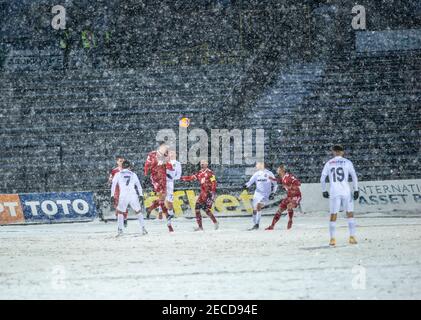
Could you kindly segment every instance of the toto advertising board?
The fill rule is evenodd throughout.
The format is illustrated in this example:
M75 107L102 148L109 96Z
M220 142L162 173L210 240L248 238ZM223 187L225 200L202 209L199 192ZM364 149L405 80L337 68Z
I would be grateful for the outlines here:
M11 224L46 223L55 223L79 221L92 221L96 215L96 209L94 201L94 197L92 192L67 192L65 193L44 193L22 194L0 194L0 225Z

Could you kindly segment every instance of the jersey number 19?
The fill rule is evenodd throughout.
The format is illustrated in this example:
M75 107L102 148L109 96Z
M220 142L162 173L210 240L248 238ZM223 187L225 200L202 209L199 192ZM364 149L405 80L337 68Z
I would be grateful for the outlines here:
M336 168L331 168L332 178L333 182L337 182L337 181L341 182L344 181L345 177L344 171L342 167L338 167Z

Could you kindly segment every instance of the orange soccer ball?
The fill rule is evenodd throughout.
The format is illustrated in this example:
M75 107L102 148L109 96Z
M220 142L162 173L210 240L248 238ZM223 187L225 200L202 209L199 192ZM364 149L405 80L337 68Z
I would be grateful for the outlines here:
M182 127L187 128L190 124L190 119L186 117L182 117L181 119L180 117L179 126Z

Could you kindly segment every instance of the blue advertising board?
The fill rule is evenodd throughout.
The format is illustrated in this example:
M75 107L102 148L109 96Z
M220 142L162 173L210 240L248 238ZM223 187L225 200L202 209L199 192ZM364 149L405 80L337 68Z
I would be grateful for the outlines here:
M78 221L92 221L96 215L96 208L94 200L94 196L92 192L62 192L58 193L45 193L19 194L20 204L23 215L23 219L19 222L28 223L54 223Z

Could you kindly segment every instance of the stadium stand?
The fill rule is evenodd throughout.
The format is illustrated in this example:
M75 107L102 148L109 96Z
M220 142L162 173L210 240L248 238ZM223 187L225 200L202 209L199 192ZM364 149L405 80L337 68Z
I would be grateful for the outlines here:
M419 163L419 142L421 138L421 116L420 112L421 94L421 53L412 53L407 55L400 54L392 56L358 57L347 59L335 59L328 64L315 88L294 111L288 125L282 126L276 157L290 164L304 181L314 181L320 172L320 166L328 157L329 146L336 142L344 144L349 151L349 155L359 169L360 179L365 180L409 179L421 174Z
M53 73L5 73L1 75L2 87L0 100L2 111L1 124L2 146L2 154L5 159L2 170L2 182L14 180L14 188L8 188L9 192L49 190L95 189L103 187L110 165L115 154L122 153L137 164L144 160L146 153L154 147L156 130L167 128L177 129L179 114L189 114L197 122L204 120L212 111L212 105L224 98L233 81L241 70L241 66L204 66L164 67L141 70L119 70L91 71L87 74L72 70L65 75Z

